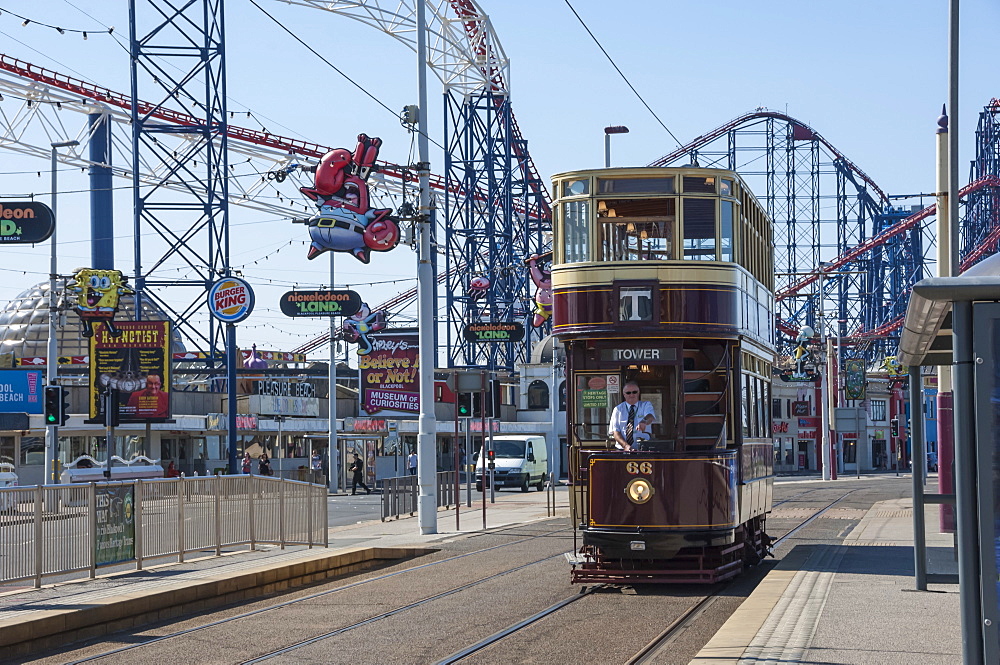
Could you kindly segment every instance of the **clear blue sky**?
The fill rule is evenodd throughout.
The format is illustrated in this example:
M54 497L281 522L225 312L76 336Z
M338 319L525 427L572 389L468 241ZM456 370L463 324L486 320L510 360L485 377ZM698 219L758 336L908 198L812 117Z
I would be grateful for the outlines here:
M934 123L947 96L947 0L808 2L785 1L693 3L635 0L617 3L573 0L574 7L663 122L683 143L759 106L786 112L818 130L890 194L934 191ZM251 112L270 132L348 148L359 131L384 138L381 158L402 164L415 158L407 133L400 127L394 112L417 99L414 53L383 34L344 17L268 0L259 3L393 111L387 111L302 47L245 0L227 2L229 109ZM603 165L603 126L626 124L632 133L613 137L613 165L645 165L677 145L631 92L586 33L564 1L480 0L511 62L510 82L515 113L541 175ZM115 34L127 39L127 2L52 0L44 3L0 0L1 52L126 93L130 89L127 51L106 35L61 34L32 23L25 27L10 12L64 28L91 30L114 24ZM288 350L324 329L324 324L293 322L280 314L274 301L291 281L303 286L327 283L327 260L304 261L305 248L298 245L273 253L291 240L305 239L304 228L261 215L234 211L233 264L246 263L246 278L260 285L257 312L241 327L240 344ZM963 1L960 124L963 185L967 176L978 112L1000 89L995 72L995 31L1000 22L1000 6L987 0ZM415 255L402 246L365 266L346 256L337 259L338 284L358 284L390 279L411 280L395 285L356 287L369 302L376 303L415 283ZM88 263L86 178L78 173L60 171L61 273ZM4 268L4 277L0 300L46 278L48 247L6 247ZM4 151L0 173L0 195L49 192L48 162ZM131 272L131 196L126 188L116 197L118 267ZM432 137L441 142L441 83L430 78ZM432 154L432 170L441 173L443 159L436 148ZM0 110L11 114L19 102L0 101ZM233 122L259 128L255 120L238 117ZM67 116L66 125L74 129L83 119ZM44 171L42 176L13 174L20 171ZM37 146L59 139L38 136Z

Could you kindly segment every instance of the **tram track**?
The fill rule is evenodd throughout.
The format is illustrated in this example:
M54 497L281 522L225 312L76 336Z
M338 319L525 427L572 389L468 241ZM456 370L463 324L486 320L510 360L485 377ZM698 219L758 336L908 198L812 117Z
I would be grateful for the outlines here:
M566 527L531 536L522 537L508 543L503 543L448 557L435 561L353 582L232 616L145 640L132 644L71 661L67 661L66 665L82 665L183 637L202 631L253 618L265 613L301 604L366 585L425 570L429 568L547 537L571 530ZM563 556L562 552L506 571L495 573L487 577L410 605L416 606L437 598L445 597L466 588L480 584L490 579L554 558ZM320 637L325 639L346 630L397 614L405 608L399 608L367 620ZM517 531L521 526L493 531L492 535L501 535L508 531ZM259 659L266 660L280 654L276 652ZM303 647L310 640L305 640L295 648ZM261 662L256 660L248 662Z
M546 561L562 556L562 553L538 559L492 575L488 577L447 590L380 614L368 618L323 634L314 636L249 660L242 661L240 665L254 665L280 656L289 654L300 649L337 636L354 629L362 627L433 602L471 589L484 583Z
M364 585L523 543L554 536L570 529L562 528L483 548L347 584L165 635L72 661L72 665L98 661L109 657L178 638L211 628L225 626L243 620L271 611L317 599ZM344 634L429 605L434 602L472 589L489 581L562 556L561 552L494 572L488 576L438 592L388 610L282 646L248 660L239 661L243 665L258 663L293 654L298 651ZM587 587L551 605L437 661L439 665L458 663L535 625L570 605L612 585L601 584ZM651 663L681 634L701 617L735 582L720 585L713 593L700 598L683 611L658 635L635 654L628 663ZM857 490L851 490L818 510L774 541L772 548L776 549ZM802 499L800 494L775 504Z
M653 662L677 637L684 630L720 598L723 593L728 590L735 584L735 580L725 584L710 595L704 597L692 605L631 659L626 665L642 665ZM857 490L851 490L819 510L811 516L778 538L772 543L775 550L786 541L791 539L794 535L820 517Z
M651 641L642 648L628 661L628 665L640 665L653 662L680 634L710 608L736 581L735 580L722 585L712 593L699 599L685 610ZM566 598L537 613L439 661L436 665L452 665L460 662L469 656L497 643L550 616L574 602L610 585L603 584L589 587L574 595ZM775 549L857 490L852 490L828 504L774 541L773 545Z

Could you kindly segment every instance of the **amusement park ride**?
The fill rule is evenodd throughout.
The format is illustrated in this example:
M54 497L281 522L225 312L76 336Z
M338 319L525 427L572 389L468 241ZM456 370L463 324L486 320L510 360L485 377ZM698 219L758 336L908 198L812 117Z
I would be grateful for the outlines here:
M221 1L191 2L199 20L189 21L159 0L131 0L132 94L122 94L0 53L0 148L47 159L50 145L30 142L31 127L44 127L51 140L78 139L81 147L59 152L59 162L135 181L133 288L168 312L184 335L217 363L224 349L221 325L195 325L191 320L213 280L230 272L228 208L233 205L289 219L301 218L313 202L291 190L279 204L270 198L281 183L310 190L334 148L229 124L224 93L225 36L220 31ZM534 165L511 108L507 57L485 13L475 0L454 0L427 8L428 29L433 35L428 65L443 84L446 116L443 172L429 181L437 200L435 224L444 256L436 280L443 289L438 344L442 365L514 370L551 326L535 296L545 297L545 257L551 242L550 197ZM802 326L816 326L822 308L849 355L874 363L894 355L911 286L929 274L935 207L903 208L816 130L786 114L760 109L736 118L649 164L655 166L697 165L738 171L774 220L778 342L789 353ZM976 133L976 152L967 184L961 189L960 246L963 270L996 251L1000 242L1000 101L993 99L983 108ZM357 20L415 49L415 1L350 3L292 0L292 4ZM417 167L372 159L367 160L370 187L397 202L393 220L406 230ZM462 335L465 324L480 321L522 321L528 333L520 343L476 346ZM371 308L391 316L414 302L416 288ZM191 268L183 281L162 269L177 260ZM327 333L295 349L303 354L331 343ZM105 145L130 146L114 168ZM169 301L160 296L167 285L173 297L186 289L191 298ZM67 111L83 114L82 127L67 126ZM163 59L170 58L183 73L166 76ZM184 228L175 221L186 213Z

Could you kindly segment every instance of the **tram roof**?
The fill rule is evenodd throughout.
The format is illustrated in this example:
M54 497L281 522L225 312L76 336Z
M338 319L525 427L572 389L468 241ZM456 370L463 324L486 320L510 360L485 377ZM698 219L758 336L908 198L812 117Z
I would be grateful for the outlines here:
M940 277L923 279L914 286L905 316L900 344L899 362L907 366L936 365L951 365L953 359L951 314L953 301L1000 301L1000 254L994 254L956 277Z

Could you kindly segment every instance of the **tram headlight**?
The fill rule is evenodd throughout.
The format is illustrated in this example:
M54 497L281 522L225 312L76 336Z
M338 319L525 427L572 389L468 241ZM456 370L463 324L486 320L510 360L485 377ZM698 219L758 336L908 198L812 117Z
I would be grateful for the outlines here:
M648 479L644 478L635 478L626 485L625 492L629 499L636 504L643 504L649 501L654 493L654 489Z

